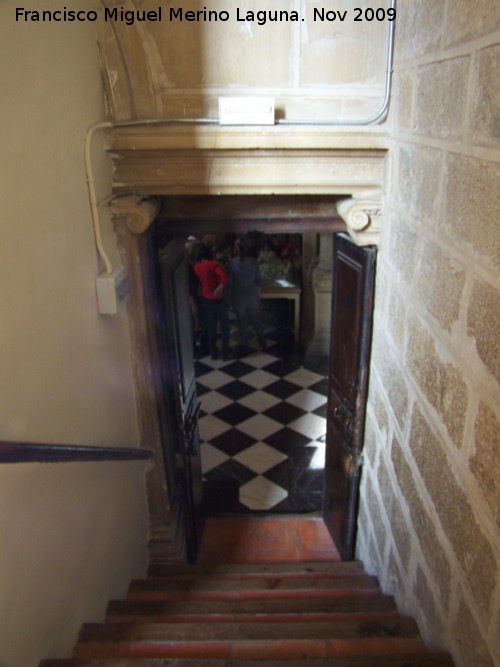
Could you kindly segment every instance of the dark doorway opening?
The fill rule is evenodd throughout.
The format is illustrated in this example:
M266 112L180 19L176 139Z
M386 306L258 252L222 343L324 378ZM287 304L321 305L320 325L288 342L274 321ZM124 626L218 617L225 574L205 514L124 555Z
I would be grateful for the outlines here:
M225 230L229 233L242 233L253 229L278 230L283 233L305 233L328 234L345 228L344 224L335 213L335 197L286 197L286 203L281 197L237 197L211 197L169 198L165 201L157 227L157 236L160 241L159 245L164 245L170 238L186 238L190 233L211 232ZM290 387L286 385L295 371L299 375L305 371L300 365L304 348L296 345L292 355L283 355L278 358L261 360L252 366L244 359L231 360L233 375L226 373L230 377L223 383L216 387L213 381L219 382L221 374L225 373L224 368L210 367L199 372L203 359L197 360L197 380L198 396L201 402L204 395L210 394L214 399L214 392L226 394L225 398L235 405L246 397L235 393L245 383L241 378L252 374L256 378L257 386L252 388L250 393L267 389L267 385L261 385L262 374L268 372L267 367L282 368L276 380L280 394L273 396L280 402L276 411L299 409L303 410L300 403L292 407L283 405L287 400L283 393L284 387L290 393ZM230 422L224 428L224 432L229 432L229 436L217 442L217 448L229 460L232 468L239 468L235 463L241 464L237 457L246 456L240 452L227 451L234 443L245 439L245 429L241 429L241 422L236 425ZM210 492L205 493L204 510L228 512L235 511L227 506L227 501L235 491L229 484L225 487L223 480L219 478L214 485L216 491L210 499ZM295 388L288 396L297 394L313 385L315 390L322 386L324 402L317 409L326 411L329 400L328 380L324 377L320 377L313 383L309 381ZM274 434L262 431L249 437L254 438L247 448L256 447L261 450L270 445L269 440ZM289 451L290 438L285 438L281 435L281 440L270 444L279 444L273 449L289 458L289 454L280 449L288 439L287 446ZM283 499L273 502L270 508L246 507L246 511L274 511ZM302 200L316 200L316 208L309 209L309 214L300 215L301 207L307 207L308 203ZM304 504L285 510L294 512L311 511L305 502ZM214 415L204 410L202 405L198 423ZM242 416L249 427L257 414L247 413ZM224 434L212 432L211 437L206 442L212 446L215 439ZM279 347L287 337L278 335L273 344ZM242 406L255 412L255 408L242 403L235 408L242 415ZM273 468L273 475L285 467L278 460ZM252 474L261 481L264 476L263 471L254 470ZM357 411L366 396L355 400L354 410ZM293 209L292 215L286 215L283 210L287 207ZM352 388L356 383L358 378L351 378L349 381ZM276 316L280 308L276 307L269 315ZM316 486L321 498L323 483ZM206 384L206 376L212 374L211 384ZM219 391L225 385L231 385L229 390ZM281 424L279 430L286 430L289 426ZM341 457L337 462L342 466L345 460ZM348 537L353 545L352 530ZM324 432L313 437L324 438ZM298 484L297 489L302 490L306 486ZM268 414L263 415L267 419L274 419ZM265 410L272 410L276 407L271 405ZM281 486L271 479L270 482L276 486ZM265 206L274 201L270 209ZM310 437L309 429L304 436ZM303 451L307 448L302 442ZM223 411L227 406L218 408ZM221 414L214 416L218 420ZM209 471L205 470L205 479Z

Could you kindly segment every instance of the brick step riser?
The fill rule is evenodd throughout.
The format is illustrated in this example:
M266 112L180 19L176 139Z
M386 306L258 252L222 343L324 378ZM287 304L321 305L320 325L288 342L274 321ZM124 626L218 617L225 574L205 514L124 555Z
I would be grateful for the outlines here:
M227 623L231 622L240 623L256 623L260 622L273 623L302 622L300 623L330 622L353 619L360 622L394 620L400 617L398 612L384 611L368 613L359 612L339 613L300 612L296 613L273 613L269 614L261 613L237 614L178 614L152 615L121 614L108 614L105 622L114 623Z
M396 612L397 609L393 598L379 594L358 594L347 597L330 596L323 598L315 598L313 607L309 598L253 600L214 600L189 602L183 599L176 601L134 600L113 600L108 605L107 616L134 615L149 618L156 616L203 614L221 614L226 615L243 614L247 615L256 614L326 613L373 613Z
M333 658L291 658L285 664L279 659L261 659L258 663L253 660L238 660L238 667L454 667L448 654L440 653L414 653L410 655L404 654L335 657ZM43 660L38 667L235 667L234 661L225 659L217 660L209 659L169 659L167 666L164 659L148 658L112 658L106 661L100 658L94 659L71 659Z
M129 587L129 593L151 590L156 591L180 592L198 590L333 590L345 589L354 590L379 589L378 580L374 577L370 577L366 575L349 575L340 577L319 577L315 576L299 577L278 577L274 576L241 578L219 577L189 577L177 579L168 579L164 578L156 579L134 580Z
M265 563L260 563L201 565L189 565L151 566L148 571L148 578L156 578L182 576L202 576L206 575L213 576L248 576L261 575L284 576L288 574L295 576L305 576L316 573L326 576L332 575L359 574L366 574L362 564L358 561L335 562Z
M156 642L126 642L121 644L101 642L76 646L74 657L85 658L102 658L106 659L117 658L198 658L225 660L229 659L236 660L242 659L261 660L271 659L328 658L347 656L389 655L393 653L415 654L425 650L421 640L403 638L385 639L305 640L291 640L224 642L169 642L164 644Z
M413 619L399 616L387 619L377 617L369 619L357 619L347 615L343 618L312 623L302 622L279 622L255 621L250 625L243 625L237 622L215 623L178 623L174 624L156 623L101 623L85 624L80 632L79 644L102 642L130 643L207 642L275 641L344 640L350 639L413 638L418 637L418 627Z
M360 595L360 590L340 589L342 590L286 590L228 591L204 591L174 592L149 590L145 591L131 590L126 596L126 601L183 601L215 601L220 600L233 601L270 600L331 599L351 598ZM367 597L380 595L379 589L361 591Z

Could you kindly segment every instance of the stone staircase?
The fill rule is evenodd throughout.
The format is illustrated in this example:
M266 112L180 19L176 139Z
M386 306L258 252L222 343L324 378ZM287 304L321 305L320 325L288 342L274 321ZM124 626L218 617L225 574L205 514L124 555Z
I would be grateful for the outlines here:
M85 624L82 628L71 659L44 659L39 667L270 667L303 667L453 667L453 662L447 653L430 652L425 648L414 620L399 615L392 597L382 594L376 578L367 575L359 562L307 563L175 566L152 566L146 579L132 581L126 599L109 602L105 622Z

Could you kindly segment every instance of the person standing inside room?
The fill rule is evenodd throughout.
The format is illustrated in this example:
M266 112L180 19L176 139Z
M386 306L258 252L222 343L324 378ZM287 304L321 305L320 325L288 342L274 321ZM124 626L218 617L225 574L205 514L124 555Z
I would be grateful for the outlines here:
M247 237L241 237L235 244L235 256L230 261L230 275L231 279L230 296L232 305L237 317L238 332L243 356L250 352L247 327L249 319L255 331L260 349L265 351L265 340L260 317L260 295L261 277L256 250L248 241Z
M217 330L220 323L221 336L222 360L229 358L229 341L230 325L227 301L224 294L224 289L229 281L229 276L214 258L211 248L203 242L196 249L193 269L201 284L201 302L208 333L209 352L213 360L218 357L217 340Z

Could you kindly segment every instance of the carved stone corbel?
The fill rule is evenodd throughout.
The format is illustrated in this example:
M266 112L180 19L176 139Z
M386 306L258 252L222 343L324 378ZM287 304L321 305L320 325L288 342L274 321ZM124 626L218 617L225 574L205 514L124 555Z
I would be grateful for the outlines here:
M149 227L155 219L158 214L160 207L159 200L151 198L145 198L139 195L131 195L115 198L108 204L115 223L119 221L123 222L132 233L138 235L144 233Z
M381 200L375 198L371 198L366 200L359 200L350 198L339 201L337 204L337 210L339 214L347 224L349 234L358 246L375 245L379 244L380 235L382 220L382 215L381 211L382 205Z

